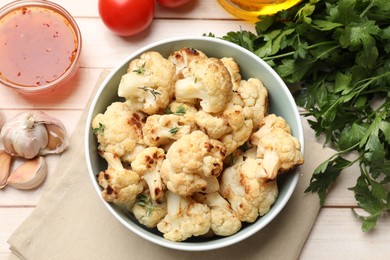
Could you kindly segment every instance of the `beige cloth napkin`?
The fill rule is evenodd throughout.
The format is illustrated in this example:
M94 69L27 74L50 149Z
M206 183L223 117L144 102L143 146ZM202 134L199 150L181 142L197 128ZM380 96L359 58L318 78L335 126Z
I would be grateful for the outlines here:
M12 253L10 258L35 259L146 259L157 259L161 260L170 259L224 259L297 259L317 216L320 207L317 194L305 194L304 190L308 185L311 174L319 162L326 158L332 151L326 150L312 138L308 138L305 143L305 160L298 186L288 204L278 216L265 228L256 234L236 245L221 249L202 252L187 252L164 248L144 240L128 230L112 216L101 202L90 181L85 161L83 141L86 112L84 112L72 136L70 148L62 155L55 172L36 208L24 222L11 236L8 241ZM104 72L99 80L98 85L108 73Z

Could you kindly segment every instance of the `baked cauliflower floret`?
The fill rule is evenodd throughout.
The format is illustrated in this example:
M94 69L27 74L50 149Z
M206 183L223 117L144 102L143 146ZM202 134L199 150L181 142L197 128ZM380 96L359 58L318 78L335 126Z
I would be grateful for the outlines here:
M231 77L232 83L232 87L234 91L238 91L237 90L239 87L241 79L240 69L239 65L235 62L233 58L229 57L223 57L225 58L221 58L221 60L226 68L227 68Z
M241 97L245 104L244 107L244 112L247 118L252 118L254 127L255 132L259 127L259 123L268 113L268 92L266 88L265 88L260 80L256 78L251 78L247 80L241 80L240 85L237 91Z
M223 236L229 236L234 234L240 230L242 225L241 221L240 221L228 202L217 192L211 192L213 193L203 194L199 193L195 194L195 200L199 202L207 205L211 209L210 214L211 212L211 229L216 235Z
M251 144L257 147L257 157L263 159L263 167L267 173L269 179L274 179L278 173L288 171L293 168L304 163L303 156L301 150L301 145L299 142L291 133L290 127L284 119L273 114L270 114L263 119L259 124L260 128L250 136L250 140Z
M228 107L223 113L222 117L223 116L226 120L230 129L223 137L219 139L226 147L226 155L231 154L235 150L246 142L250 137L252 133L253 125L253 120L245 118L245 115L241 106L237 105L233 105L232 107Z
M223 164L223 160L225 156L225 149L223 144L217 140L211 139L204 133L201 131L197 130L189 134L184 136L173 143L166 154L166 158L163 162L161 169L161 175L164 182L169 190L182 196L189 196L196 192L201 192L207 189L207 178L218 177L222 170Z
M107 170L100 172L98 178L98 183L103 189L102 193L102 197L108 202L112 202L117 205L125 207L127 210L131 211L137 195L143 191L143 186L141 185L139 175L133 171L128 169L124 168L119 158L115 154L104 152L103 156L108 163L108 167Z
M160 171L161 165L165 157L165 153L163 149L155 147L149 147L138 153L134 160L131 164L132 170L139 174L141 178L145 180L148 186L151 198L156 201L161 201L163 197L164 191L164 186L161 179Z
M259 125L259 129L251 135L251 142L253 143L257 143L261 138L269 133L275 129L281 129L285 131L287 133L291 133L291 131L290 127L283 117L277 116L274 114L269 114L260 121Z
M195 121L198 127L204 132L211 138L216 139L220 139L222 136L227 134L235 129L239 128L243 125L238 125L245 120L244 115L241 111L239 112L235 111L235 109L243 110L241 109L244 104L240 96L235 92L232 93L232 98L225 106L224 110L219 113L208 113L202 110L197 111L195 115ZM233 112L233 117L230 116Z
M170 61L164 58L158 52L150 51L142 54L139 59L135 59L130 62L127 73L122 76L118 89L118 96L126 98L134 108L141 110L148 114L154 114L164 110L172 98L174 93L175 71L175 65Z
M271 207L275 202L278 196L278 188L276 180L272 180L274 181L260 181L260 185L261 199L259 205L259 214L260 216L264 216L266 214L270 211Z
M113 102L106 110L104 114L100 113L96 115L92 122L92 127L99 143L98 150L102 152L106 152L115 154L123 160L123 161L130 162L134 159L136 152L144 148L143 144L142 129L144 123L146 119L143 113L133 111L126 103L118 102Z
M180 78L181 77L182 77L181 73L183 69L188 67L190 63L194 61L200 59L204 59L208 57L205 54L199 50L192 48L185 47L173 52L169 55L168 59L176 65L176 74L178 74Z
M225 169L223 172L220 182L220 193L230 204L232 208L236 213L238 218L242 221L249 222L253 222L257 219L261 197L259 182L259 164L254 163L248 159Z
M200 106L205 112L212 113L217 113L223 110L227 102L229 102L232 96L232 84L229 72L220 60L215 58L209 58L205 59L199 59L194 61L189 64L188 68L184 69L182 72L184 78L177 80L175 84L175 92L176 100L180 102L190 102L197 104L200 99Z
M167 215L157 224L157 229L164 234L163 237L171 241L183 241L193 236L199 236L205 234L210 230L211 224L211 216L209 207L207 205L199 203L189 198L180 196L174 193L168 191L166 194L167 196Z
M185 135L190 133L195 127L195 123L190 118L174 114L167 115L152 115L147 118L146 122L143 127L144 143L149 146L160 146L168 144L180 138Z
M208 113L202 110L201 110L196 113L195 118L196 125L211 138L215 139L219 139L220 138L227 133L228 133L230 129L227 122L226 118Z
M242 106L238 105L239 101L239 97L231 99L229 103L227 103L224 109L221 113L208 113L202 110L198 111L195 118L196 125L211 138L219 140L223 142L226 148L226 155L230 154L240 146L244 144L249 138L252 133L253 125L252 120L245 117L245 115Z
M266 171L270 180L275 179L278 173L288 171L293 168L299 165L303 164L304 160L301 151L301 146L298 140L290 134L279 128L277 128L261 138L258 142L253 145L257 145L257 157L263 159L263 167Z
M137 220L142 224L150 228L155 228L160 221L164 218L167 213L166 202L158 203L152 199L149 194L142 193L137 196L136 201L132 209L132 212Z

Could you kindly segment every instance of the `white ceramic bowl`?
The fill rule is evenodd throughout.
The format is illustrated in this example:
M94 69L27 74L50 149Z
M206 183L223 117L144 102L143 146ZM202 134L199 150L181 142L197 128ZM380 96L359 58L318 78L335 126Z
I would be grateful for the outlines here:
M243 80L252 77L260 78L269 92L270 112L283 117L290 125L293 135L299 140L303 147L304 140L302 127L297 107L289 90L282 80L271 67L262 60L252 53L239 46L223 40L206 37L182 37L169 39L153 43L140 49L129 56L111 72L101 85L92 102L87 119L85 133L86 159L89 172L93 185L106 207L113 215L118 220L127 228L143 238L156 244L169 248L190 251L203 251L225 247L241 241L259 231L274 219L287 203L293 192L299 179L299 167L295 172L289 173L278 179L279 191L279 196L269 213L250 224L244 224L242 229L232 236L220 238L192 238L182 242L172 242L167 240L156 230L152 230L140 225L131 214L124 212L113 205L104 201L100 194L102 189L97 183L96 176L99 172L106 169L107 165L97 152L97 144L96 139L91 129L91 123L96 114L103 112L113 101L120 100L116 94L121 77L125 73L129 62L143 53L151 50L160 52L165 58L170 53L183 47L191 47L200 50L210 57L233 57L240 66Z

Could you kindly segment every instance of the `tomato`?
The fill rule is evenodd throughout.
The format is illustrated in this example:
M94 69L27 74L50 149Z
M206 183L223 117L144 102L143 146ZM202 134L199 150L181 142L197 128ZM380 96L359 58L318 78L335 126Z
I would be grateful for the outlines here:
M191 0L157 0L158 3L163 6L168 7L177 7L183 5Z
M99 14L104 24L112 31L121 36L128 36L136 34L146 29L151 23L153 19L155 10L155 0L98 0L98 6Z

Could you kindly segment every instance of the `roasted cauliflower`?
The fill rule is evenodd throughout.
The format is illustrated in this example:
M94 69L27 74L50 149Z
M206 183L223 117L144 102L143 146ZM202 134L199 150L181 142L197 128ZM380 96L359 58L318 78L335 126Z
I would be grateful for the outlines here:
M166 216L167 212L166 203L164 202L159 203L152 199L149 194L142 193L137 196L136 200L132 209L132 212L137 220L143 225L150 228L155 228L160 221Z
M227 68L231 78L232 83L232 87L234 91L238 91L237 90L239 87L241 80L240 68L238 64L235 62L233 58L229 57L222 57L221 60L226 68Z
M165 157L165 152L163 149L155 147L148 147L136 155L135 160L131 162L131 169L140 175L141 179L145 180L148 186L149 191L151 198L155 201L161 201L163 197L164 191L164 185L162 181L160 173L161 165Z
M261 196L259 181L260 176L259 171L259 164L251 158L249 158L242 162L234 164L235 165L229 167L224 170L220 181L220 194L228 201L240 220L244 222L254 222L257 218L259 214L259 205L261 200Z
M222 170L223 164L223 160L225 156L225 149L223 144L217 140L211 139L204 133L198 130L184 136L172 144L166 155L166 159L163 161L161 169L161 175L164 182L167 186L167 189L182 196L189 196L196 192L204 191L207 187L207 178L218 177Z
M237 216L235 212L231 207L229 203L217 192L213 192L211 193L203 194L199 193L195 194L195 200L201 203L208 205L210 209L211 217L211 229L215 235L224 236L229 236L234 234L238 232L241 228L242 224L240 220Z
M239 87L237 88L237 92L238 92L245 104L244 107L244 112L247 118L253 119L254 130L258 130L260 121L268 114L268 92L260 80L256 78L251 78L247 80L241 80Z
M177 101L199 104L204 111L210 113L217 113L223 110L227 102L229 102L232 96L232 84L229 72L220 60L215 58L208 58L204 59L199 59L195 60L188 65L188 68L183 69L182 72L184 78L178 79L175 84L175 97Z
M246 118L244 113L242 107L237 105L233 105L230 109L229 107L224 111L223 116L226 120L229 127L229 131L221 138L219 140L225 145L226 149L226 155L232 154L231 153L246 142L249 138L252 133L253 125L253 121Z
M259 205L259 214L260 216L264 216L266 214L270 211L271 207L275 202L278 196L278 188L276 179L271 181L260 181L260 187L261 199Z
M143 136L142 131L143 125L146 119L145 115L142 113L134 111L125 103L119 102L113 102L106 110L104 114L100 113L95 116L92 122L92 127L98 142L98 150L101 152L105 152L112 153L119 157L126 162L131 162L137 152L145 148L143 144Z
M139 194L143 191L143 187L140 182L140 178L138 174L131 170L124 168L119 158L115 154L104 152L103 155L108 164L108 168L106 170L99 173L98 180L99 185L103 188L102 197L108 202L113 202L113 203L126 208L127 210L131 211L137 196Z
M269 179L275 179L278 173L288 171L294 167L303 164L304 160L301 151L301 147L299 141L294 137L290 134L280 129L276 129L263 137L255 144L257 147L257 157L263 158L263 166L269 176Z
M129 65L127 73L122 76L118 89L118 96L126 98L134 109L141 110L150 115L160 112L166 108L172 98L174 93L175 71L175 65L157 52L150 51L141 55L140 58L132 60Z
M168 191L166 194L167 198L167 214L157 225L158 230L163 233L164 238L173 241L183 241L190 237L204 235L210 230L211 224L211 216L209 207L207 205L199 203L187 197L183 197L172 192Z
M219 140L225 145L226 151L226 156L230 154L240 146L244 144L249 138L252 133L253 126L253 122L251 119L247 119L243 111L243 107L232 102L229 102L221 113L213 114L204 112L203 110L198 111L195 118L196 125L205 133L211 138Z
M208 57L201 51L193 48L189 48L185 47L171 53L168 57L168 59L176 65L176 74L181 78L183 77L182 73L183 69L187 68L192 62L199 59L204 59Z
M257 147L257 157L263 159L262 165L267 173L269 179L275 179L278 173L288 171L291 169L304 163L303 156L301 150L301 146L299 142L290 132L290 128L283 118L273 115L266 116L260 124L261 128L251 136L251 143Z
M205 133L211 138L215 139L219 139L224 135L228 133L230 129L227 121L226 118L208 113L202 110L201 110L196 113L195 120L196 124L199 128L201 130Z
M146 122L143 127L144 143L149 146L157 146L159 147L173 142L179 139L183 136L190 133L195 127L195 122L190 120L186 117L180 115L172 114L166 115L152 115L147 118Z
M281 117L274 114L269 114L260 121L259 125L259 129L255 132L253 132L250 138L251 142L254 143L258 143L259 140L266 135L271 132L275 129L281 129L287 133L291 134L291 130L290 127L286 121Z
M130 62L126 74L122 76L117 94L125 100L112 103L105 112L96 115L91 125L98 141L98 151L108 163L107 169L99 173L97 180L102 189L102 197L107 201L119 205L132 213L141 225L159 230L167 240L179 242L194 236L231 236L242 228L243 222L252 223L269 212L279 196L278 175L304 163L300 143L292 134L289 124L281 117L269 113L268 92L259 78L242 78L239 64L232 57L214 58L194 48L181 48L165 57L154 51L147 51Z

